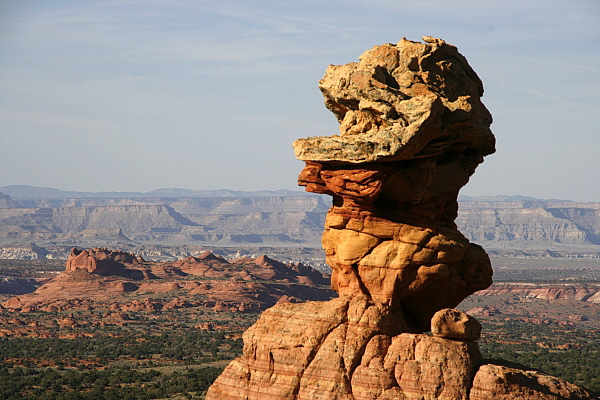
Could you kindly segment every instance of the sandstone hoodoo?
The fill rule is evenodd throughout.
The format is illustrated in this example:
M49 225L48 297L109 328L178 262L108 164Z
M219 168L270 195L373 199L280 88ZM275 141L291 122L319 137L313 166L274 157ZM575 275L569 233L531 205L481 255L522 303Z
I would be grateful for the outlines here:
M340 297L326 302L280 303L264 312L260 320L244 334L244 354L230 364L209 390L207 399L349 399L463 399L490 395L504 399L528 398L533 399L582 398L589 396L584 390L537 372L522 371L483 362L476 343L482 327L471 317L453 308L469 295L492 284L492 269L488 256L480 246L471 243L456 229L457 195L486 155L495 152L495 139L489 127L493 119L481 101L483 84L457 49L440 39L424 37L424 43L408 41L377 46L361 55L358 62L329 67L319 85L327 106L340 122L340 133L327 137L311 137L294 142L295 156L306 163L298 182L310 192L332 195L333 203L327 215L322 241L332 273L331 285Z
M332 287L341 294L361 293L402 316L407 326L403 331L429 331L429 320L438 309L455 306L468 295L491 284L491 267L488 257L480 247L470 243L456 228L457 194L486 155L494 152L494 137L489 128L492 117L480 100L483 93L482 83L456 48L439 39L425 38L426 44L404 40L395 45L378 46L364 53L359 62L341 66L330 66L320 84L327 106L340 121L340 134L329 137L301 139L293 143L297 157L307 163L298 180L308 191L333 195L333 206L328 213L323 240L329 263L333 270Z

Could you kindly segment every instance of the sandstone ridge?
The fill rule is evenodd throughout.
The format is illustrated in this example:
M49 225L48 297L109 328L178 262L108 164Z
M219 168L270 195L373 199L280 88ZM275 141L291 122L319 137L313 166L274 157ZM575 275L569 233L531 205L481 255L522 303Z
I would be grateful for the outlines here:
M41 286L34 292L13 297L3 303L3 307L16 311L63 311L86 307L101 308L106 305L115 310L159 310L169 306L162 294L171 293L176 297L186 297L186 307L208 307L218 311L251 311L262 310L277 303L281 297L299 300L318 298L324 300L332 298L332 293L325 288L326 278L319 272L300 263L282 263L264 255L254 258L239 258L229 261L208 251L173 262L148 262L139 256L130 253L103 248L81 249L74 248L67 260L65 271Z
M245 333L243 355L231 363L208 391L207 400L252 399L326 400L457 399L481 398L528 399L588 398L585 390L534 371L523 371L484 362L476 344L482 327L470 316L453 308L469 295L492 285L492 271L489 258L481 247L469 242L456 228L458 194L485 156L494 152L494 137L490 130L491 116L480 100L484 90L481 81L456 48L439 39L424 37L424 43L408 41L377 46L359 56L359 62L329 67L320 85L327 106L341 123L339 135L301 139L293 143L296 156L306 164L298 179L307 191L333 196L333 204L327 215L322 241L328 264L332 267L331 286L340 296L327 302L281 303L264 312L259 321Z
M533 298L545 300L554 300L563 299L574 300L593 303L600 304L600 284L588 284L575 286L568 284L549 284L539 285L512 283L508 284L509 283L501 284L495 284L490 288L477 292L476 295L481 296L503 295L507 294L516 295L522 297Z

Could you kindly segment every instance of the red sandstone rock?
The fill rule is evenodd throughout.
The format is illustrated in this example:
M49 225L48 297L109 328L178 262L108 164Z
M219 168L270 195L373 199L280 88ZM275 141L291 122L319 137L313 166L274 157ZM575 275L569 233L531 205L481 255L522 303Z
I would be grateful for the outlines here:
M203 263L201 262L216 261L222 263L229 263L223 257L216 255L209 251L204 251L197 257L190 256L184 259L176 261L173 265L185 268L186 266L198 264Z
M75 327L79 326L75 320L73 318L73 314L70 314L70 315L64 318L58 319L57 320L58 325L64 327Z
M193 306L193 304L185 300L178 298L176 298L163 305L163 310L177 309L182 308L188 308Z
M140 257L129 253L118 251L111 251L105 248L96 248L84 250L73 248L67 260L66 271L71 272L79 269L83 269L91 273L102 275L117 275L123 273L124 268L124 264L137 265L141 264L145 261Z
M196 328L201 329L199 330L214 331L214 327L212 323L208 322L206 322L196 325Z
M476 319L461 311L453 309L443 309L435 313L431 321L432 335L449 339L472 340L476 340L480 338L482 328L480 323Z
M191 257L172 263L149 263L132 254L104 249L74 250L68 260L66 271L39 287L35 292L12 298L3 303L2 307L23 312L29 312L36 309L43 311L62 311L70 309L90 309L95 302L119 301L110 306L115 310L136 310L153 311L164 306L159 302L149 306L134 302L129 304L121 300L124 293L135 292L150 296L154 293L187 291L191 294L202 294L208 299L202 304L193 305L213 307L219 302L223 310L240 311L259 310L275 304L282 295L305 299L309 296L325 299L332 298L332 292L316 285L325 283L326 279L320 272L301 264L285 264L264 256L257 260L245 258L231 263L206 251L196 258ZM202 282L188 280L190 275L199 275L203 278ZM181 304L167 303L167 307L180 308ZM280 280L276 282L263 282L271 278Z
M473 382L473 386L470 392L470 400L486 400L490 399L507 400L529 400L592 399L591 394L583 389L560 379L535 371L526 371L497 365L485 364L480 367Z
M467 399L469 381L473 378L480 356L476 344L471 341L448 340L421 334L402 334L394 336L389 333L401 330L401 321L394 321L395 316L381 314L381 309L364 297L344 297L324 303L281 303L265 312L259 321L244 334L244 355L230 364L210 390L207 398L235 399L377 399L385 393L390 398L426 398Z
M476 307L467 311L467 314L474 317L481 316L493 316L499 314L500 312L497 307L491 306L483 306L481 307Z
M329 67L320 85L327 106L341 122L339 136L302 138L293 143L296 156L307 163L298 180L307 191L331 195L334 203L328 214L322 241L328 263L332 268L331 285L341 296L328 302L280 303L264 312L260 319L244 334L244 354L230 364L207 392L207 400L337 400L532 398L543 393L542 399L577 398L586 392L562 381L490 364L478 369L482 360L476 342L482 327L471 317L453 308L469 295L491 285L492 268L488 256L481 247L471 243L456 229L457 195L486 155L494 153L494 137L490 130L491 116L480 100L484 90L480 80L456 48L439 39L424 37L425 44L407 41L374 47L359 58L359 62ZM254 261L262 269L248 274L269 273L271 278L280 277L278 268L263 256ZM435 336L422 334L432 329Z

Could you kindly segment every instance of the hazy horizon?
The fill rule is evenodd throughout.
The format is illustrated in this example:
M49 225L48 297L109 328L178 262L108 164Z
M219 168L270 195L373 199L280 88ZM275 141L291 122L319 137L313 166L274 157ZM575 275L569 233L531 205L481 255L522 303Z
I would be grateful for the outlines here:
M303 164L295 159L290 143L305 136L328 136L338 132L337 120L325 107L317 85L328 65L357 61L361 53L377 44L398 42L402 37L418 41L425 35L440 37L459 48L486 86L483 102L494 116L493 131L497 139L497 153L486 158L461 194L468 196L515 194L540 198L600 201L598 180L600 139L600 3L592 0L559 1L547 0L491 2L470 0L409 2L352 0L344 2L277 1L165 1L141 2L134 0L86 1L59 0L51 2L6 1L0 3L0 155L0 186L19 184L86 192L131 191L145 192L159 188L201 188L191 190L302 190L295 183Z
M148 195L172 197L185 197L192 194L191 192L195 193L194 197L201 197L199 194L203 192L232 192L237 195L250 194L254 194L279 193L283 196L290 195L284 193L293 193L293 195L315 195L329 198L328 195L312 193L304 191L300 186L298 189L259 189L247 191L229 188L207 189L179 188L157 188L147 191L133 191L129 190L121 191L69 191L58 188L23 185L5 185L0 187L0 194L7 194L12 198L16 199L27 198L36 198L22 195L16 196L10 193L19 192L19 188L27 192L30 188L34 191L38 189L46 190L50 192L58 191L66 194L73 193L78 193L84 195L98 194L108 198L110 194L120 195L125 199L127 194L136 195ZM467 199L475 199L481 201L505 201L528 200L557 201L573 201L572 199L566 198L538 198L524 194L499 194L493 195L485 194L474 196L459 193L458 199L464 201ZM45 196L41 198L53 198ZM65 196L57 198L69 198ZM6 188L12 189L7 191ZM508 200L502 199L503 198L508 198Z

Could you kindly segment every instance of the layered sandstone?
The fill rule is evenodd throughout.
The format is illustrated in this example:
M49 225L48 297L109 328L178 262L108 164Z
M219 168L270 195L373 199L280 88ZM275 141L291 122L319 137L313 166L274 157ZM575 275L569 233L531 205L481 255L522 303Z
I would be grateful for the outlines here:
M469 295L491 285L492 270L488 256L481 247L469 242L455 227L458 191L466 184L483 157L494 152L494 137L490 130L491 116L481 101L483 84L456 48L439 39L424 37L424 43L408 41L377 46L361 55L358 62L329 67L320 85L326 104L340 122L339 136L301 138L294 143L295 156L306 163L298 182L310 192L332 195L333 204L327 215L322 241L332 273L331 285L340 297L329 302L281 303L264 312L260 320L244 334L244 354L229 365L208 392L207 399L299 399L381 400L400 399L469 399L471 394L482 397L503 394L505 399L535 398L536 393L549 393L559 398L573 388L532 374L530 381L503 379L512 373L495 365L484 367L477 345L481 327L475 319L453 308ZM497 371L498 381L493 385L487 385Z
M593 303L600 304L600 284L586 284L582 285L560 284L543 284L535 285L528 283L499 283L477 293L478 296L513 295L544 300L557 300L562 299L582 301Z
M339 66L330 66L320 84L327 106L340 121L340 135L302 139L294 143L296 156L307 163L298 180L308 191L333 195L333 205L326 219L323 241L328 263L332 268L332 288L344 295L362 292L381 305L400 311L417 331L428 331L430 319L438 309L455 307L466 296L491 284L491 267L488 257L480 247L471 243L456 229L457 195L484 156L494 152L494 137L489 128L491 116L480 100L483 93L482 83L457 49L439 39L425 38L425 44L407 41L375 47L361 55L360 62Z
M190 257L174 262L147 262L141 257L130 253L102 248L81 249L73 248L67 260L65 271L37 288L31 288L27 293L4 302L1 306L13 310L64 310L86 307L102 308L107 306L106 302L113 302L117 310L126 311L178 308L185 305L152 299L155 294L171 292L175 295L186 295L188 300L186 307L209 307L216 311L245 311L262 310L275 304L283 296L292 299L332 299L332 291L325 287L327 280L321 273L310 267L297 263L286 264L263 255L255 258L240 258L229 261L208 251L203 252L197 257ZM137 299L132 301L130 295L141 295L149 296L141 303Z
M144 260L140 257L126 252L118 251L112 251L105 248L95 248L83 250L77 248L73 248L66 262L66 272L72 272L79 269L83 269L90 273L101 275L120 275L125 273L127 264L137 266L143 264Z

